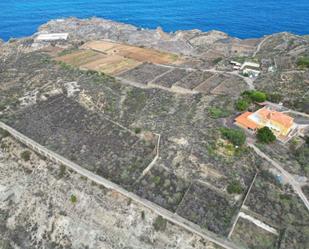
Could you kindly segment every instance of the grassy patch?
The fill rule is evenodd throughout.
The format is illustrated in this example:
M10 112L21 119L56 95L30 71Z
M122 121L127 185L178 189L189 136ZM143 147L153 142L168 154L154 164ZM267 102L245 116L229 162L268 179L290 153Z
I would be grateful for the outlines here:
M298 59L297 62L297 66L301 68L309 68L309 57L302 57Z
M210 117L215 119L222 118L229 116L230 113L228 113L230 112L221 108L216 107L212 107L209 109L209 113Z
M236 181L233 181L229 184L227 188L227 192L230 194L241 194L243 191L243 189L240 183L241 182L234 180Z
M222 128L220 130L223 137L231 142L233 145L238 146L242 146L245 142L246 138L245 134L242 130L238 129Z

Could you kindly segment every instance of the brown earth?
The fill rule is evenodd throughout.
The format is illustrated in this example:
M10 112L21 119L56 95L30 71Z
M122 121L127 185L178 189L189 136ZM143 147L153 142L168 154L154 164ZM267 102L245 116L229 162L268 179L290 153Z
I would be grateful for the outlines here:
M87 43L82 46L84 48L91 49L111 55L118 55L123 56L127 58L142 62L148 62L156 64L177 64L181 62L178 56L170 53L161 52L153 49L146 48L142 48L134 46L105 41L92 41Z

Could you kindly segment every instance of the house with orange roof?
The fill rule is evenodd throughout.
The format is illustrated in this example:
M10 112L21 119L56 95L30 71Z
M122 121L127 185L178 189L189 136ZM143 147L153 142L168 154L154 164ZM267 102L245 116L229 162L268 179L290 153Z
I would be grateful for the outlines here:
M254 113L251 112L245 112L236 118L235 121L237 125L243 128L248 129L252 131L256 131L258 127L258 126L255 122L251 121L248 117Z
M261 128L266 127L270 128L277 137L286 137L295 126L294 119L291 117L281 112L276 111L272 110L268 107L265 107L255 112L246 112L242 114L235 119L235 124L241 127L254 131Z

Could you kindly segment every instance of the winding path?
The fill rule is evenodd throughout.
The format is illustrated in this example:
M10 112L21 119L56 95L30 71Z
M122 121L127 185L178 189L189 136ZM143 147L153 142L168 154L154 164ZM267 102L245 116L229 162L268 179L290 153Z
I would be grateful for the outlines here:
M262 46L271 36L266 36L258 45L256 50L253 55L254 58L260 50Z

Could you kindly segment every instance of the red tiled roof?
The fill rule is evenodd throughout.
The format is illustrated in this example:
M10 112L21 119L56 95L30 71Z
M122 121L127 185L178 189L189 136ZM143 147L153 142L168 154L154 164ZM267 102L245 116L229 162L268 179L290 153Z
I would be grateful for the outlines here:
M263 108L259 110L256 113L266 120L270 120L274 121L283 125L284 127L289 128L293 125L294 119L291 117L283 113L267 109L268 108Z
M251 129L254 130L258 128L257 124L252 121L248 119L248 116L252 114L251 112L247 112L243 113L243 114L239 116L235 119L236 123L240 125Z

